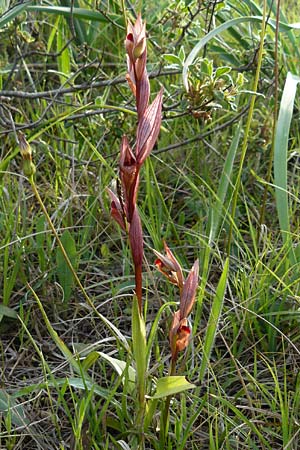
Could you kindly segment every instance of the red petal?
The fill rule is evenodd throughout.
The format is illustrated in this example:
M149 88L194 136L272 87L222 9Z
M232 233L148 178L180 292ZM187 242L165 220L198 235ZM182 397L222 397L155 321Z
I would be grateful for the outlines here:
M156 97L151 105L148 106L139 123L137 132L136 153L137 161L141 166L151 151L157 139L160 130L161 120L162 96L162 89Z
M195 300L196 292L198 285L199 266L199 262L200 261L196 260L185 282L182 290L180 302L180 306L181 318L187 318L190 313L192 309Z
M132 220L130 224L129 231L129 238L134 264L136 266L142 266L143 256L143 241L142 228L140 218L137 209L135 208L132 216Z

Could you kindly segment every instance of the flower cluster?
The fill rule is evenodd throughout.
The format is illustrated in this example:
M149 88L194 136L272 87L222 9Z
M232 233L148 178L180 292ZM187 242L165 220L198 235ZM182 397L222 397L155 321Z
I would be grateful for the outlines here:
M174 313L169 335L170 344L172 359L175 363L178 357L178 353L186 348L189 342L191 331L187 318L191 311L195 302L196 292L198 286L199 266L199 261L196 260L186 279L184 279L181 266L169 248L166 243L164 243L165 255L162 254L154 250L154 252L157 257L155 264L158 270L167 277L170 282L178 286L180 294L180 309Z
M142 307L142 271L143 249L143 237L141 223L137 207L137 200L140 169L153 148L158 136L161 124L162 89L149 106L150 86L146 67L147 55L145 25L139 15L134 25L128 22L125 44L127 56L128 73L126 78L136 100L138 123L136 137L135 150L133 151L127 136L123 136L120 151L119 173L120 189L116 194L108 189L111 201L111 215L124 231L128 233L131 251L135 269L135 275L136 295L138 299L140 312Z

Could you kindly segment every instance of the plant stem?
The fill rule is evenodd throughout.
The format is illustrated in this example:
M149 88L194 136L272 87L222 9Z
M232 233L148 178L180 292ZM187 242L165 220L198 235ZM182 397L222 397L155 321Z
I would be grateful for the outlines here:
M169 426L169 417L170 403L173 395L169 395L166 399L163 409L162 413L160 427L161 425L160 434L160 442L162 446L163 449L165 444L165 443L168 432ZM176 359L172 357L169 372L169 376L174 376L176 372Z

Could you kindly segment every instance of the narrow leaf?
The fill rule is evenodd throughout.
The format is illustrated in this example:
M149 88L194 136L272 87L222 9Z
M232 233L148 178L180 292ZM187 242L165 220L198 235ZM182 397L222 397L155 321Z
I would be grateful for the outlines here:
M227 283L227 277L229 265L229 259L227 258L225 262L224 268L220 279L217 288L215 296L213 302L207 326L207 329L204 341L203 350L202 360L199 373L199 381L202 382L204 377L205 372L208 365L210 356L214 343L222 310L224 297Z
M59 247L58 247L56 252L57 270L59 281L63 289L64 293L64 300L66 303L69 301L74 283L73 275ZM69 230L65 230L61 237L61 241L66 252L71 262L74 269L78 268L78 260L76 248L75 241Z
M51 14L61 15L69 17L78 18L85 20L104 22L108 22L108 19L100 13L100 12L82 8L72 8L68 7L50 6L31 6L27 8L29 11L42 12ZM116 21L117 19L119 17L116 17Z
M28 1L26 2L17 4L2 14L0 18L0 29L2 28L8 23L13 20L16 16L20 14L27 9L29 9L29 5L33 2L32 1Z
M216 196L216 201L210 210L208 224L209 243L211 244L217 236L220 228L221 220L223 216L224 204L232 174L233 164L236 154L238 147L240 137L241 125L239 124L237 128L229 149L224 165L218 189Z
M126 378L124 375L126 370L128 370L128 392L132 392L135 386L135 378L136 373L133 367L129 365L124 361L112 357L102 352L97 352L99 356L100 356L108 362L113 368L119 376L122 376L122 379L123 385L126 380Z
M288 145L289 134L292 117L297 85L300 81L300 78L288 72L282 96L276 130L275 137L274 160L274 179L276 203L279 221L283 242L289 244L290 242L290 228L289 213L288 196L287 173Z

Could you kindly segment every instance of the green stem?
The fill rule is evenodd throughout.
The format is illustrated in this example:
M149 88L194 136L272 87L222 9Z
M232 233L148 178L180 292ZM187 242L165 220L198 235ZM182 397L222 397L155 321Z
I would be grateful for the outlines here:
M166 399L163 409L161 419L160 441L162 448L164 448L166 439L168 433L169 425L169 419L170 403L173 395L169 395ZM169 372L169 376L174 376L176 372L176 364L177 356L176 359L172 357Z
M239 169L236 181L232 204L232 220L230 224L230 228L228 237L227 250L227 254L230 255L232 241L234 220L237 204L238 195L241 182L241 178L248 144L248 139L251 126L254 108L256 97L254 94L251 99L245 130L243 143L241 153L241 157ZM266 19L266 0L264 0L263 10L263 14L260 45L258 55L256 72L253 86L252 90L255 94L257 92L260 73L262 62L264 42L265 33L266 25L265 21Z

